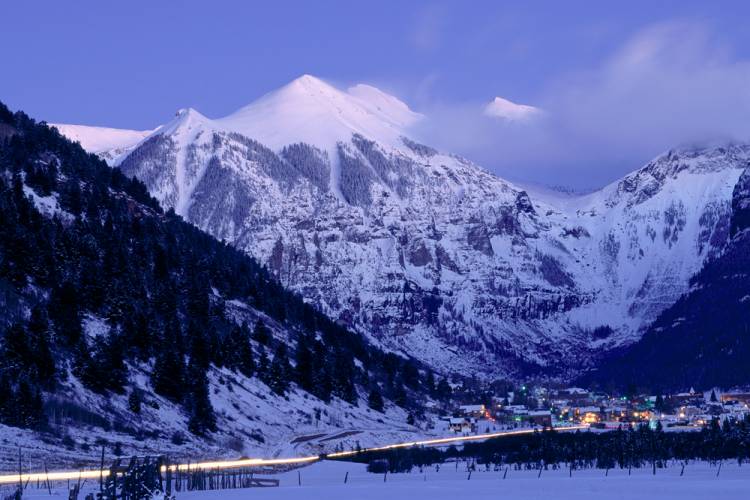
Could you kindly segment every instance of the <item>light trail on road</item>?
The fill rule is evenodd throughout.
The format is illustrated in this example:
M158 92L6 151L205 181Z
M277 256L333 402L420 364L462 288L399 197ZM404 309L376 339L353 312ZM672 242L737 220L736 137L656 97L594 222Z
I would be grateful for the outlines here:
M495 433L432 439L417 441L400 443L358 450L347 451L331 453L324 455L328 458L338 458L355 455L364 452L383 451L393 449L414 447L415 446L431 446L458 442L477 441L507 436L528 434L532 434L536 432L542 432L542 429L522 429L513 431L503 431ZM567 431L589 429L586 425L553 428L556 431Z
M363 449L300 457L268 459L255 458L231 460L210 461L170 465L169 469L174 472L178 471L183 472L199 470L233 469L237 468L282 465L300 465L310 463L327 458L343 458L361 453L419 446L432 446L473 441L478 441L516 435L531 434L542 431L542 429L521 429L512 431L503 431L494 433L430 439L398 443ZM94 479L105 478L110 475L109 469L99 470L89 470L71 471L43 472L0 475L0 484L6 484L54 481ZM589 429L588 425L578 425L554 428L555 431L571 431ZM162 471L166 471L166 467L162 467Z

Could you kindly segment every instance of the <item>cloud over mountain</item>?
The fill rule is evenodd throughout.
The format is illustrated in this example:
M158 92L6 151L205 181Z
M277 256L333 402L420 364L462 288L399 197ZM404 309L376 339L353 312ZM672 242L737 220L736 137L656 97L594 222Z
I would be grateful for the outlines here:
M498 97L479 114L477 103L434 103L423 110L431 122L418 124L425 141L462 154L505 176L519 180L550 184L565 184L580 187L600 186L629 171L642 162L673 145L748 139L750 132L750 62L734 55L732 49L705 24L686 21L674 21L650 26L636 33L595 67L569 73L546 86L533 103L544 111L545 120L517 120L529 116L528 109ZM503 120L489 119L498 115L508 118Z

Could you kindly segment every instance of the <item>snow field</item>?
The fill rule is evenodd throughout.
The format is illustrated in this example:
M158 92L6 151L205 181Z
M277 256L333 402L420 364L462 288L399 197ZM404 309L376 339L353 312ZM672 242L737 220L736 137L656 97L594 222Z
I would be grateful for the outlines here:
M434 500L465 498L479 498L609 500L622 499L723 499L746 498L750 482L750 467L729 463L724 464L717 478L718 467L703 463L686 465L684 476L680 477L681 465L676 464L653 475L650 468L634 469L629 477L627 470L612 469L605 478L605 471L599 469L574 471L571 478L567 469L542 471L540 478L537 471L518 471L510 469L503 480L504 470L486 472L482 466L469 477L464 461L459 464L457 471L454 463L444 464L437 473L434 466L426 467L421 474L416 467L411 474L388 474L385 483L383 474L369 474L364 464L323 461L307 467L274 476L281 480L279 488L201 492L184 492L177 498L199 500L211 498L234 499L256 498L269 499L377 499L400 500L428 498ZM300 477L302 485L297 484Z
M258 476L280 479L279 488L262 488L181 492L176 497L181 500L232 499L289 499L406 500L428 498L432 500L451 500L459 498L505 498L523 500L561 499L592 500L646 499L675 500L745 499L750 485L750 465L739 466L736 462L724 463L718 476L718 466L705 463L690 463L685 468L684 475L680 476L681 464L675 462L667 469L658 469L654 476L650 468L633 469L630 476L627 470L613 469L606 474L601 469L574 470L571 478L567 468L544 470L541 475L535 470L509 470L504 480L505 469L485 471L481 466L469 476L465 462L443 464L437 472L434 466L427 467L420 473L416 467L412 473L387 475L367 473L365 464L346 462L322 461L306 467L275 475L263 474ZM49 498L49 493L45 487L38 489L32 484L25 492L24 498ZM53 497L65 496L65 484L53 486ZM83 487L83 494L96 488L96 483Z

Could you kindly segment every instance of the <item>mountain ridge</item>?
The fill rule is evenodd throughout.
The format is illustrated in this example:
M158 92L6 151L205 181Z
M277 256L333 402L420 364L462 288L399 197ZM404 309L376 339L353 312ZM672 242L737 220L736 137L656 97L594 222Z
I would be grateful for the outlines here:
M605 358L596 369L582 376L579 383L609 388L645 388L658 391L685 390L690 387L721 387L744 386L750 379L750 373L746 361L750 353L750 287L747 280L750 267L750 219L747 214L750 203L750 165L743 172L732 193L732 209L730 238L728 244L720 254L709 260L690 280L690 287L676 302L662 312L637 343L615 351Z
M352 127L332 145L297 142L269 145L211 120L200 122L186 140L178 131L158 130L119 164L125 173L142 179L164 206L172 208L199 227L259 258L282 283L295 289L318 308L394 350L412 354L431 365L462 371L478 365L490 376L510 375L536 369L558 377L591 365L605 351L636 341L647 324L682 295L704 262L722 251L728 236L732 191L750 151L745 145L671 151L594 193L572 197L551 197L524 190L459 157L446 154L401 135L389 135L382 143ZM286 134L283 125L271 120L271 133ZM315 79L313 89L328 92L331 86ZM605 338L591 332L610 331Z

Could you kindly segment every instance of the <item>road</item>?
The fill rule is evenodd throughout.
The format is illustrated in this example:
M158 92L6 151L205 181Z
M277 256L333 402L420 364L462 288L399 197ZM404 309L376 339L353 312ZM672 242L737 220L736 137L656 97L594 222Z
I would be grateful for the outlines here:
M516 430L466 436L455 436L398 443L356 450L331 453L324 455L329 458L343 458L367 451L378 451L419 446L435 446L498 438L515 435L530 434L541 431L539 429L521 429ZM209 461L169 466L172 471L184 471L200 469L229 469L281 465L302 465L320 460L322 455L268 459L256 458L232 460ZM37 472L29 473L0 475L0 484L11 484L21 482L52 481L88 479L96 479L109 476L109 470L94 470L69 471ZM570 431L588 429L587 425L556 427L556 431Z

